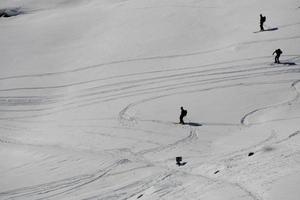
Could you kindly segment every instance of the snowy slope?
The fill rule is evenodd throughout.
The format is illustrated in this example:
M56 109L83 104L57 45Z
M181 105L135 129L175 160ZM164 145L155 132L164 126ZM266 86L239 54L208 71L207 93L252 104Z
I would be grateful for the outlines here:
M300 162L300 89L299 66L300 16L299 1L293 0L280 1L264 0L240 1L232 0L71 0L0 0L0 9L18 9L21 15L0 20L0 199L106 199L141 199L262 200L295 200L299 198ZM259 28L259 13L267 16L266 28L278 28L278 30L255 33ZM274 65L272 53L277 47L283 49L282 62L286 65ZM181 105L189 111L185 120L189 124L182 126L177 124ZM179 167L175 164L175 156L182 156L187 165ZM254 155L248 156L251 151Z

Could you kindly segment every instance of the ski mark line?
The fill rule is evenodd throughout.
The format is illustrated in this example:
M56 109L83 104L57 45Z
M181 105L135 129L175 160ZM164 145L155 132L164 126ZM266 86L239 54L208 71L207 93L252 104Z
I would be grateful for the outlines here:
M117 64L133 62L142 61L152 60L163 59L175 58L191 56L205 54L221 51L235 46L242 45L249 45L258 43L262 43L269 42L285 40L298 39L300 38L300 35L296 35L296 36L276 38L265 40L257 40L251 41L232 44L219 48L203 51L198 51L189 53L181 54L177 54L162 56L152 56L141 58L131 58L127 59L108 62L84 67L80 67L75 69L56 72L43 73L30 75L24 75L12 76L4 77L0 78L0 80L4 80L11 79L29 77L36 77L49 76L58 75L77 72L105 66Z
M110 191L89 197L84 198L84 200L101 199L109 199L109 197L113 196L122 197L123 200L131 198L137 195L154 186L159 184L168 178L168 177L172 175L168 172L164 172L165 171L163 168L163 172L149 176L142 180L138 180L125 186L122 186L118 188L111 191ZM125 190L126 192L123 191Z
M14 199L22 199L25 197L31 197L35 199L42 199L54 197L59 195L66 194L66 193L82 187L96 181L101 178L105 176L112 170L118 166L129 161L125 159L122 159L111 165L102 170L97 171L91 174L85 174L52 182L44 184L33 186L16 189L3 192L0 192L0 197L7 200ZM51 194L45 197L37 198L35 196L47 195L48 193Z
M146 81L153 81L148 83L140 84L141 83L127 86L120 88L112 89L101 91L73 96L68 97L73 99L81 97L92 96L99 94L119 91L123 91L125 89L130 89L138 87L142 87L146 86L151 85L157 82L152 79L142 79L141 82ZM11 97L11 99L4 99L2 100L3 104L8 104L10 103L14 105L19 103L33 104L36 102L41 104L44 103L48 103L55 102L54 98L58 98L60 96L57 96L53 97L48 97L48 99L43 99L39 98L35 99L28 99L16 98L14 101L14 97ZM202 79L195 81L184 82L179 84L180 85L188 83L211 81L220 79L220 80L233 77L242 77L259 74L263 74L268 75L266 74L273 73L288 72L290 71L284 70L274 70L272 71L267 71L269 72L264 71L260 73L250 73L242 74L231 76L219 77L207 79ZM253 71L251 70L239 70L237 71L227 72L199 75L193 75L185 77L178 77L178 79L176 74L176 78L170 78L174 76L164 77L162 78L166 78L166 80L160 80L160 84L162 82L168 82L172 80L178 80L202 77L211 76L230 74L246 72L248 72ZM100 86L97 88L101 88L105 89L105 87L117 86L132 83L136 83L136 81L130 81L126 82L123 82L111 84ZM300 71L300 69L294 69L292 68L290 72L297 72ZM170 84L172 85L167 85L161 86L159 87L166 87L175 85L177 84ZM254 71L258 70L259 71L263 69L259 68L255 68L257 69L253 69ZM268 69L272 70L273 69L267 68ZM66 100L65 97L64 100ZM159 78L161 77L156 77ZM0 101L1 103L1 98Z
M254 200L261 200L263 199L249 190L244 186L242 184L228 181L221 179L210 177L204 174L196 174L185 171L181 171L177 169L175 171L178 173L183 174L181 175L186 176L199 177L199 178L207 180L209 182L204 186L207 186L204 191L201 191L202 193L205 192L213 191L217 189L218 189L217 186L221 186L220 188L222 188L228 186L232 187L237 188L242 192L246 194L249 197ZM208 187L207 185L208 183Z
M272 105L271 105L256 109L248 113L242 117L240 121L242 125L246 126L249 125L253 125L250 123L246 124L246 119L250 116L256 113L257 112L265 110L272 108L275 108L280 107L284 105L293 103L293 102L298 100L300 96L300 94L296 87L297 84L300 83L300 80L297 80L292 83L290 88L296 93L294 97L291 99L284 102ZM266 123L265 121L264 123Z
M65 101L65 98L63 98L63 94L59 95L55 95L50 97L48 96L18 96L12 97L14 96L8 97L10 96L4 97L0 97L0 103L1 105L14 106L23 105L21 106L28 105L42 105L58 103L59 99L64 99ZM72 96L68 98L72 98L81 97L85 97L88 95L95 95L103 93L105 93L127 89L131 89L135 87L139 87L140 85L131 85L133 86L129 86L113 90L111 90L93 93L82 95ZM39 111L39 109L31 110L24 110L18 109L16 110L0 110L3 112L13 112L32 111ZM40 109L40 111L44 110L51 109L51 106L50 108L46 108ZM98 89L103 87L104 89L105 87L106 86L101 86L96 88L99 88ZM115 85L121 84L124 84L124 82L121 82ZM146 83L148 84L152 84L155 82L149 82L151 83ZM169 81L170 79L168 79L164 81ZM112 85L105 85L108 86L114 86ZM173 80L179 80L177 79L171 79ZM210 74L213 75L218 75L216 74ZM165 78L170 78L168 77L162 77ZM37 89L42 89L40 88L34 88ZM191 78L189 77L184 77L187 78ZM231 72L227 72L225 73L229 73ZM141 85L145 86L145 84ZM27 88L25 89L29 89L31 88ZM90 87L89 89L86 90L90 90ZM91 88L94 89L96 89L95 88ZM149 80L144 80L147 81Z
M62 94L49 96L6 96L0 97L0 103L3 105L14 105L12 106L19 105L23 105L27 104L30 105L43 104L47 104L56 103L59 99L63 99L65 100L63 92ZM160 76L158 80L165 82L172 80L177 80L191 78L196 77L198 76L190 76L188 75L196 73L194 72L190 72L184 74L188 76L186 76L182 77L182 74L177 74L169 76ZM128 81L104 85L91 88L89 88L77 91L75 92L82 92L103 88L103 89L111 87L116 86L133 83L136 83L137 79L133 81L129 82ZM0 90L1 91L28 90L50 89L53 87L49 86L51 87L46 87L16 88L4 89ZM151 78L146 78L144 79L140 79L139 82L143 82L152 81L149 83L143 83L142 86L146 86L146 84L152 85L151 84L155 83L155 81ZM97 94L100 92L95 92L93 93L88 93L83 95L79 95L75 96L73 95L68 98L83 97L89 95ZM203 75L201 76L209 76L222 75L222 71L220 74L220 72L218 73L214 73ZM134 87L137 87L142 85L132 85L133 86L127 86L122 88L122 90L125 89L130 89ZM214 69L210 70L205 70L197 72L201 75L201 73L212 71L216 70ZM223 72L227 74L234 73L238 73L239 71L233 71L225 72L227 71ZM116 91L116 89L109 89L111 90L107 90L106 93L114 91ZM54 86L54 88L61 87L59 86ZM176 76L181 76L177 79ZM235 67L240 67L238 66L232 66ZM171 79L169 79L173 77L175 78ZM106 91L101 91L104 93ZM226 68L225 66L225 70L227 70ZM243 72L247 72L247 69L246 71ZM233 67L228 67L231 68ZM248 71L249 72L252 70Z
M103 80L107 80L117 78L131 77L132 76L143 75L157 73L169 72L178 71L184 71L194 69L202 68L212 66L224 65L229 64L235 63L243 61L248 61L266 58L271 58L271 56L258 56L260 57L255 57L240 59L233 60L227 61L219 62L208 64L194 66L188 67L187 66L183 67L178 67L174 69L168 69L158 70L143 72L127 74L117 75L109 77L103 78ZM31 78L29 77L33 78L36 76L34 75L28 75L20 78L27 78L25 77ZM7 80L4 78L0 78L0 82L2 80ZM297 55L285 55L288 56L299 56ZM219 68L217 69L221 69L223 68ZM96 78L95 80L97 80ZM32 76L34 77L31 77Z
M115 100L120 98L129 97L135 96L143 94L150 94L155 92L159 92L173 90L190 86L205 85L199 83L204 82L208 82L207 84L219 83L221 82L235 80L250 78L257 77L261 76L274 75L285 73L294 73L299 71L300 73L300 70L296 69L298 70L286 71L275 71L271 73L263 73L265 74L261 75L258 73L249 74L244 75L230 76L220 78L216 78L204 80L195 81L187 82L180 83L154 87L145 89L133 90L133 91L114 94L108 96L100 97L102 98L104 102ZM129 89L137 87L140 87L140 85L135 85L131 86L128 86L124 88L121 88L112 90L102 91L95 93L87 95L81 95L78 97L84 98L101 94L103 94L114 91L124 91L124 89ZM66 104L64 105L66 106L82 102L80 101L74 101ZM95 100L99 100L99 97L96 97L88 99L90 101ZM238 78L233 78L233 77L237 77ZM214 80L218 80L219 81L214 81ZM86 100L83 101L84 102L86 102ZM74 97L71 98L74 99ZM207 81L212 81L210 82ZM167 88L165 89L162 88ZM160 89L158 90L155 89ZM122 94L127 94L125 95Z
M145 92L143 93L133 94L131 95L119 96L115 98L110 99L98 100L93 102L81 104L81 105L66 107L60 110L55 110L47 113L35 114L25 116L21 116L7 117L0 118L0 120L7 120L24 119L33 118L41 116L45 116L61 112L69 110L87 106L100 103L103 102L107 102L120 99L121 98L131 97L143 94L149 94L154 92ZM265 83L259 82L254 84L244 83L240 83L228 85L222 87L222 86L211 87L203 89L198 89L190 91L184 91L172 93L165 95L157 96L151 99L163 98L164 97L180 94L192 93L199 92L203 92L217 89L221 89L226 88L238 86L250 86L254 85L271 84L277 84L275 83Z
M119 82L107 84L95 87L95 88L113 86L122 85L128 83L134 83L146 81L153 80L167 79L172 77L176 77L180 76L181 77L189 75L198 74L204 74L205 76L205 72L212 72L221 70L220 71L222 72L207 74L208 75L214 75L230 73L234 73L251 71L267 69L271 69L275 67L258 67L257 66L267 65L267 62L260 62L260 63L244 65L243 66L239 65L224 67L216 68L212 69L192 71L188 72L190 70L183 70L184 68L181 69L181 70L170 70L176 72L181 71L185 71L179 73L170 75L170 74L166 75L156 76L148 78L148 77L141 79ZM54 89L58 89L67 88L90 83L114 79L119 78L117 79L126 77L127 78L133 76L130 74L128 75L121 75L104 78L101 78L92 80L77 82L66 84L50 86L30 87L24 87L12 88L0 89L0 92L14 91L23 90L37 90ZM226 72L226 70L230 69L234 69L235 68L246 68L246 70L239 70ZM152 71L154 72L141 73L141 75L162 73L162 72ZM249 71L248 67L250 67L253 66L257 67L258 68L250 69ZM279 66L282 68L286 68L286 66ZM88 88L90 90L94 88ZM195 67L196 69L199 67ZM276 67L277 69L280 67ZM169 70L166 70L163 72L167 71ZM223 69L224 71L223 73L222 71ZM293 66L288 66L291 67Z
M214 75L236 73L243 72L247 72L247 70L237 70L239 71L234 71L214 73L208 74L213 76ZM15 103L20 102L22 104L22 100L16 98L17 102L15 102L10 99L3 99L2 102L4 101L4 103L7 102L11 101L13 102L10 103ZM108 86L107 87L116 85L117 86L119 84L124 84L124 82L119 82L121 83L115 83L107 85L101 86L99 88ZM48 103L56 103L54 99L51 100L51 98L58 98L57 94L56 96L51 97L47 97L49 98L48 101L49 101ZM26 101L26 103L30 104L36 101L31 99L27 99L23 101ZM164 81L169 81L174 79L169 79L171 78L167 76L163 76L158 78L168 78ZM127 86L129 87L125 87L125 89L129 89L135 86ZM141 81L147 81L152 79L141 79ZM43 102L43 100L42 99L38 100L41 101L41 105L42 103L46 103L48 102ZM77 97L83 97L86 95L80 95ZM257 70L261 70L261 68L256 68ZM91 95L95 95L98 93L93 93ZM194 72L189 72L191 73L187 73L188 75ZM24 89L30 89L30 88L21 88ZM113 90L110 90L106 92L110 92ZM190 75L189 77L185 77L187 78L191 78ZM155 82L151 82L152 85ZM173 80L179 80L177 79L179 78L175 79ZM41 89L39 88L34 88L36 89ZM135 87L138 87L139 85L138 86L136 85ZM175 74L175 76L179 76L177 75ZM196 77L198 76L194 76L192 77ZM201 72L202 71L198 72L201 73ZM91 88L87 89L90 90L90 89ZM254 70L256 69L251 69ZM212 70L214 70L213 68ZM250 69L249 71L251 71ZM203 74L202 76L204 76ZM17 89L16 87L15 89ZM122 89L124 89L123 87Z
M145 99L142 100L134 103L132 103L127 106L122 110L120 111L119 116L119 121L128 121L128 120L132 121L136 121L136 119L129 115L127 113L128 110L133 107L146 102L161 98L166 97L172 95L179 94L177 93L171 93L173 94L163 95L162 95ZM198 89L190 91L185 91L181 93L194 92L198 92L205 91L213 89L217 89L225 87L225 88L229 87L240 86L248 86L266 84L272 84L281 83L278 81L274 82L265 82L251 83L245 84L241 83L225 85L226 86L218 86L210 88ZM287 81L283 81L284 84ZM185 85L184 87L186 87Z
M183 145L187 145L189 142L196 141L198 139L198 135L195 130L189 132L191 133L187 136L176 141L172 143L149 149L143 150L139 152L135 153L138 155L143 155L151 153L157 153L168 150L179 147Z
M81 102L73 102L65 104L63 109L58 110L54 110L47 113L34 114L30 115L23 116L5 117L0 118L0 120L10 120L17 119L32 118L36 117L49 115L60 112L72 109L88 106L95 104L117 100L121 98L125 98L137 96L145 94L151 94L159 92L174 90L176 90L179 88L184 88L187 86L179 86L181 87L167 88L168 89L149 91L145 92L145 89L131 92L132 93L125 92L125 95L121 94L123 93L116 94L112 96L106 96L102 97L102 100L99 100L99 97L97 97L90 99L89 98L90 102L79 104L75 104ZM237 86L249 86L257 84L257 83L252 84L246 83L238 83L234 84L229 84L224 86L220 86L210 87L202 89L194 89L192 90L175 92L150 98L149 100L154 99L161 98L174 95L191 93L208 91L216 89L220 89ZM290 71L289 69L288 71L282 72L276 72L260 75L250 77L238 78L239 79L243 79L263 76L272 75L276 75L286 73L295 73L295 70ZM267 83L259 82L258 85L261 84L276 84L274 83ZM221 79L220 81L216 81L219 82L224 82ZM52 108L56 108L58 106L56 106ZM152 89L150 88L150 90L154 90ZM86 102L86 100L82 101ZM198 84L195 85L199 85L199 82ZM230 80L225 80L228 81ZM162 87L157 87L160 88Z
M92 98L88 99L90 102L85 103L77 106L78 107L87 106L95 103L104 102L115 100L121 98L136 96L136 95L149 94L160 91L160 92L164 91L175 90L179 88L185 87L188 85L182 86L182 85L178 87L169 88L162 90L161 89L162 86L154 88L147 88L148 92L145 92L145 89L132 91L131 91L129 96L128 94L130 93L126 92L125 91L126 96L121 93L102 97L102 100L99 101L99 97ZM297 69L283 70L277 70L269 72L262 73L265 77L267 75L273 75L285 73L295 73L299 71L299 69L295 68ZM64 105L65 107L69 106L71 108L66 108L61 110L70 109L76 107L76 104L80 103L80 101L74 101L69 103L65 103ZM245 77L250 78L250 76L246 74L242 75L236 75L237 78L238 77ZM221 80L217 82L222 82L222 78L223 79L231 77L235 77L235 76L228 76L226 77L216 78ZM49 114L57 112L61 112L59 111L52 111L54 112L45 113ZM261 74L261 73L250 73L253 75L257 74L257 75ZM100 93L100 94L104 92L105 93L110 91L103 91L98 93ZM93 93L92 96L96 95L98 94ZM200 82L203 81L208 81L206 80L200 80ZM113 91L117 90L118 92L118 89L113 90ZM161 90L156 90L158 88ZM83 100L85 102L88 100ZM93 102L92 103L93 100L97 100ZM168 87L169 86L164 86L164 87ZM155 91L150 91L150 90L154 90ZM170 87L172 87L171 83ZM192 84L192 86L196 86L194 85ZM215 79L210 79L213 80ZM230 80L225 80L228 81ZM198 85L200 84L195 84Z
M189 135L186 137L178 140L173 143L159 146L154 148L143 150L139 152L138 152L135 154L144 155L150 153L166 150L182 144L186 144L187 142L192 141L198 138L198 136L196 132L196 130L191 130ZM120 122L128 122L128 120L130 124L137 121L137 119L127 114L128 109L135 105L137 105L137 103L132 103L127 106L122 110L119 113L119 118L118 118Z
M77 72L83 71L95 68L111 65L123 63L152 60L172 58L190 56L205 53L215 52L213 51L215 50L209 50L207 51L199 52L195 53L179 54L172 55L166 56L156 56L141 58L123 59L125 60L113 61L89 66L78 68L71 70L67 70L58 72L40 73L41 74L24 75L12 76L4 77L0 78L0 80L5 80L21 78L26 78L50 76L59 75ZM228 48L232 46L230 44ZM218 48L217 51L219 51Z
M276 142L275 143L275 144L279 144L283 142L287 141L296 136L299 136L300 134L300 130L299 130L295 132L287 136L287 137L280 140Z
M123 91L127 89L130 89L138 87L142 87L156 83L155 81L146 83L131 85L120 88L101 91L85 94L69 96L68 99L64 98L63 99L63 95L56 95L52 97L47 97L44 100L43 97L35 96L31 98L21 97L9 97L5 98L0 96L0 105L14 106L23 105L21 106L30 105L41 105L54 104L59 102L60 96L65 102L69 99L79 98L84 98L97 95L114 92L119 91ZM195 81L188 81L176 84L172 84L155 87L160 89L165 87L173 87L177 85L182 87L185 86L196 86L192 83L206 82L216 80L221 80L233 77L239 77L248 76L248 74L240 74L242 75L219 77L207 79L203 79ZM163 81L162 80L159 82L167 82L171 80L186 79L186 78L190 79L191 78L211 76L227 74L244 72L242 69L241 71L237 71L222 73L216 73L205 75L194 75L186 77L171 79L169 78ZM18 110L7 110L7 111L3 109L2 112L21 112L27 110L16 109ZM53 107L47 108L41 108L40 111L50 109ZM148 88L146 90L156 89L154 88ZM245 72L249 72L247 69ZM145 92L145 89L141 90ZM33 111L32 109L27 111ZM263 72L266 73L271 73L269 72ZM279 70L274 70L275 72ZM103 85L102 87L106 88ZM39 109L36 109L37 112ZM137 90L133 92L137 92ZM256 73L251 73L254 74ZM181 87L176 87L179 88Z
M277 136L275 132L272 132L270 136L263 140L253 145L249 146L245 148L240 149L236 151L231 152L226 154L221 155L221 157L228 157L220 160L221 162L225 162L229 161L234 160L237 158L245 157L246 153L250 151L248 150L258 149L260 148L267 143L272 141L272 140L276 139ZM218 157L220 157L219 155Z
M197 65L196 67L180 68L175 69L159 70L141 73L130 74L124 75L119 75L110 77L102 78L91 80L60 85L53 86L33 87L11 88L1 89L0 91L4 92L5 91L26 90L36 90L55 89L59 89L71 87L79 85L88 84L88 83L100 81L113 79L117 78L128 77L138 75L152 74L165 72L166 71L187 71L190 69L200 68ZM245 65L240 65L210 69L206 70L194 71L177 74L177 76L188 75L197 73L201 74L201 73L232 69L239 67L240 68L245 68L251 66L259 66L263 64L266 64L266 62L259 62L261 63L257 63L253 64L253 63ZM100 86L101 89L101 87L109 86L113 86L117 84L121 84L128 83L127 81L124 82L122 82L104 85ZM176 76L176 74L172 74L174 75L170 75L166 76L166 75L158 77L159 79L169 78L173 76ZM137 81L141 81L154 80L153 78L157 78L157 77L153 77L151 78L141 79ZM204 66L214 66L222 64L227 64L225 63L215 63L217 64L213 64L203 65ZM238 73L238 71L231 71L227 72L226 71L222 72L219 72L220 74L225 73ZM80 91L97 89L99 86L97 86L97 87L85 89ZM249 59L241 59L244 60L250 60L255 59L257 58L253 58ZM212 73L207 75L219 75L216 73L217 74ZM257 68L258 70L261 69L265 69L263 68ZM268 66L264 68L268 69ZM243 73L243 70L239 71ZM136 81L135 79L134 81L130 81L132 82ZM254 70L252 69L253 70L248 70L250 71ZM246 69L245 72L247 71Z

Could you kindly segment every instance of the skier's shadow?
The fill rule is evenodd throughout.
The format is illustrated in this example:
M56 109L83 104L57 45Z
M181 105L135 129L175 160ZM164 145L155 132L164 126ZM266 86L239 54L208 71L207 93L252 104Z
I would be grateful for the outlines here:
M185 125L194 126L202 126L202 124L193 122L186 122Z
M280 64L294 66L292 65L296 65L296 63L295 62L283 61L284 62L280 62Z
M275 28L270 28L263 30L266 31L274 31L278 30L278 27L273 27Z

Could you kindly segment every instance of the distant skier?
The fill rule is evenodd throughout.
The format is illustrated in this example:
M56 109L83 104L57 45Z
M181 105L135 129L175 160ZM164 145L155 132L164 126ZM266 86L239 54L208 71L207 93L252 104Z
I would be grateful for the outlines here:
M280 56L283 52L282 53L281 49L278 49L274 51L272 55L276 54L275 59L275 63L279 63L278 64L280 63L279 58Z
M176 157L176 165L181 166L183 166L188 163L186 162L180 162L182 161L182 157L180 156L178 157Z
M261 31L264 31L264 29L263 25L266 20L266 16L263 16L261 13L260 15L260 27Z
M176 163L179 167L181 165L182 157L176 157Z
M183 107L181 107L180 121L180 124L185 124L185 121L184 123L183 119L187 114L187 110L183 109Z

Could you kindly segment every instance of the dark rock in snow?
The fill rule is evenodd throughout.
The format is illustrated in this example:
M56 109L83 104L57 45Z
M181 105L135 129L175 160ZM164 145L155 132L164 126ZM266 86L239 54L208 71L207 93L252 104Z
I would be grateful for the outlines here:
M251 152L247 155L250 156L254 155L254 152Z

